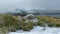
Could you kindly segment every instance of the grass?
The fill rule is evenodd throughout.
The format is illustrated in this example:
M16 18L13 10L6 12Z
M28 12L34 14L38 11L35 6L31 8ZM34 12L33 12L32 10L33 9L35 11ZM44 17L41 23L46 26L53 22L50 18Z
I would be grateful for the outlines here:
M8 32L13 32L19 29L25 31L30 31L33 27L34 26L41 26L42 27L43 26L44 28L46 23L49 27L60 27L60 18L58 19L53 17L47 16L36 16L36 17L38 20L39 21L35 23L28 21L30 22L25 22L25 19L24 19L21 21L18 20L16 16L8 15L0 15L0 32L3 32L1 33L6 34ZM15 17L16 17L16 18L15 19ZM1 21L2 21L2 22L1 23Z
M40 21L37 23L44 24L48 24L49 27L60 27L60 17L59 19L53 18L55 17L45 16L37 16L37 19Z

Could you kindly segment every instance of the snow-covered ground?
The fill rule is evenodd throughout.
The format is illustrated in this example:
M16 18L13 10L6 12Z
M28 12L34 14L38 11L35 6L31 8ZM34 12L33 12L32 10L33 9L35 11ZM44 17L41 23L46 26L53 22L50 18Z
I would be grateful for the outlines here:
M49 28L51 27L46 27L34 26L34 28L30 31L29 32L27 31L18 30L15 32L11 32L8 34L60 34L60 28L53 27Z

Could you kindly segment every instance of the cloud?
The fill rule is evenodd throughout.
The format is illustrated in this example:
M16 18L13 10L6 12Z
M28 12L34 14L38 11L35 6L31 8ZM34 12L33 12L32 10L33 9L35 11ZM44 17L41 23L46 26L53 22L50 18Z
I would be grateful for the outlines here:
M21 8L27 9L40 8L44 8L42 9L46 8L55 9L60 9L60 0L0 0L0 10L5 10L6 8L6 10L10 9Z

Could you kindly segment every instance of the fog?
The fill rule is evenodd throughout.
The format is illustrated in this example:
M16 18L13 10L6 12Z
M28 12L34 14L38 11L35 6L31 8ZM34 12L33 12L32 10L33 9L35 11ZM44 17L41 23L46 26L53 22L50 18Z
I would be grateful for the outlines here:
M36 8L43 9L48 9L46 8L53 9L59 9L60 11L60 0L0 0L0 13L9 12L7 11L12 11L16 8L24 9L28 10Z

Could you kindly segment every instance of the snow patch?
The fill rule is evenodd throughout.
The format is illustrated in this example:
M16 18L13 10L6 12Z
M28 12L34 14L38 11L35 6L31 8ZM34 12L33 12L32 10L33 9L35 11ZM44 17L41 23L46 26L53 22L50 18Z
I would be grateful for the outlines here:
M15 32L11 32L8 34L60 34L60 28L51 27L50 29L50 27L46 27L34 26L34 28L30 31L29 32L27 31L18 30Z

